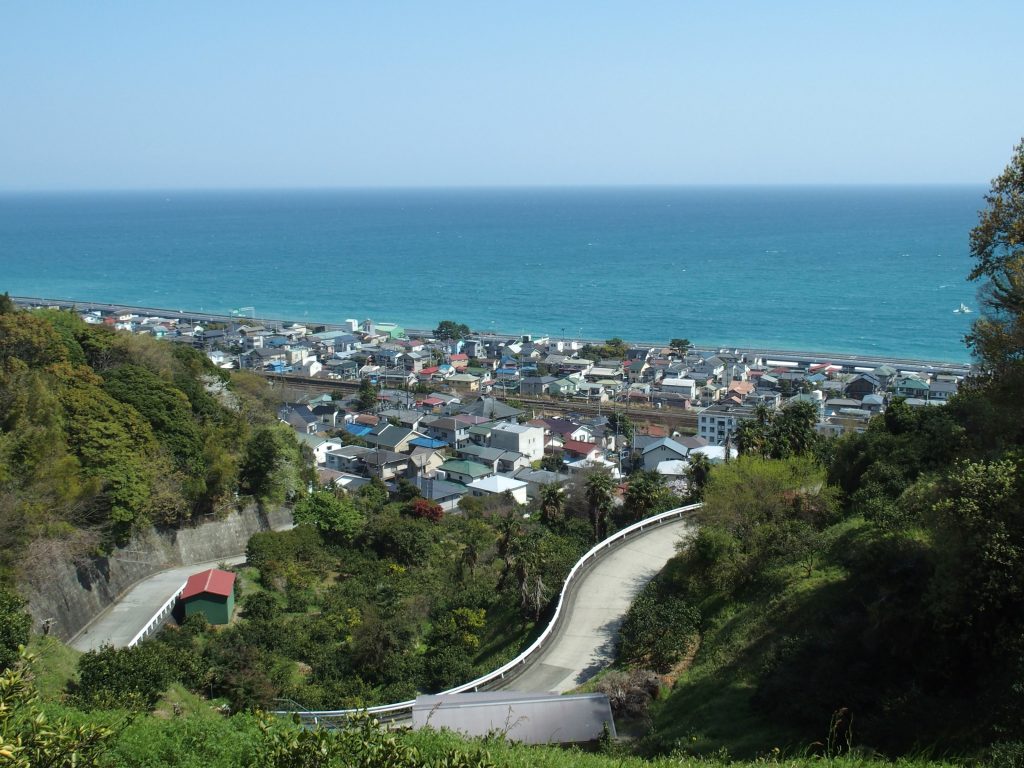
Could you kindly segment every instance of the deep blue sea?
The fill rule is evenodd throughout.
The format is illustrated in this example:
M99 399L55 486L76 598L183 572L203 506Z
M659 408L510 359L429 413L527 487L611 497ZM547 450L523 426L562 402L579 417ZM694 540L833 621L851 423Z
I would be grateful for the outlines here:
M338 322L350 318L392 321L413 328L432 328L440 319L453 319L484 331L657 341L683 336L698 344L755 346L962 361L970 359L961 339L975 315L953 313L962 302L976 310L976 286L964 280L971 267L967 237L983 204L984 187L656 188L77 193L0 194L0 293L220 312L251 305L259 316Z

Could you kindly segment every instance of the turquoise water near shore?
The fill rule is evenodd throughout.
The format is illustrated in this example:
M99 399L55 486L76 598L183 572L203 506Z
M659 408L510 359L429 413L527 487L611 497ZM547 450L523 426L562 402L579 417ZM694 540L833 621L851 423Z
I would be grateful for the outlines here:
M977 310L976 287L964 279L971 267L967 236L983 203L984 187L820 187L371 190L0 194L0 290L13 294L219 312L251 306L261 315L336 322L349 318L395 321L409 327L433 327L440 319L453 319L480 330L576 337L657 340L685 337L696 343L829 351L955 361L970 359L962 340L976 314L954 314L961 302Z

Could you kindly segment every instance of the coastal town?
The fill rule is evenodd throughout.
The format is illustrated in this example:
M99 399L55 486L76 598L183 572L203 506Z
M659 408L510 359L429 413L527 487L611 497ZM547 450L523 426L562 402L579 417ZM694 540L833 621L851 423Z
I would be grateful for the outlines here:
M445 510L455 510L463 497L505 496L523 505L538 497L544 485L564 485L575 475L600 466L618 480L636 469L660 473L667 484L683 493L695 455L717 464L736 454L734 441L739 424L757 414L807 402L817 415L816 431L830 436L862 430L897 397L916 409L944 404L970 371L964 366L869 364L857 360L807 361L732 349L698 349L682 338L665 345L630 345L617 338L603 342L475 333L451 320L430 331L413 331L394 323L348 320L340 328L227 316L202 320L112 307L75 309L84 321L200 348L219 368L247 370L270 377L281 390L280 420L288 424L314 457L322 484L353 491L377 478L391 485L406 481Z

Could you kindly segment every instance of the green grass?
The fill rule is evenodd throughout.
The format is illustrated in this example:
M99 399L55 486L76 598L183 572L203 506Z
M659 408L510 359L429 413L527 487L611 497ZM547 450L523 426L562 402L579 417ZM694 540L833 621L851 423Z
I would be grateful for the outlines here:
M28 651L37 658L33 670L37 690L44 700L58 700L66 689L67 685L75 676L80 652L66 645L54 636L32 636L28 646Z
M670 768L714 768L718 766L733 768L876 768L936 768L959 765L953 762L935 761L922 758L901 760L894 762L858 755L846 755L827 757L786 755L782 752L772 752L760 759L748 761L736 761L724 756L697 757L679 753L651 759L626 754L616 745L612 745L607 754L586 752L576 748L565 748L550 746L530 746L513 744L496 739L466 739L452 732L424 730L402 736L419 748L425 757L439 755L446 749L458 748L473 753L477 750L485 751L497 768Z
M806 625L833 602L833 593L841 584L845 572L834 566L815 570L809 578L802 567L790 566L773 574L773 581L784 586L770 598L760 594L743 601L717 605L704 630L701 646L690 669L680 676L668 697L653 706L653 728L644 746L658 753L676 750L695 755L713 755L724 748L729 754L752 759L770 753L773 748L785 750L803 748L797 733L782 730L752 706L752 698L764 669L767 653L773 642L782 635Z
M511 660L529 645L544 627L530 622L524 622L519 611L511 607L503 607L489 611L487 619L488 631L481 639L481 644L473 662L479 667L488 670L494 669Z

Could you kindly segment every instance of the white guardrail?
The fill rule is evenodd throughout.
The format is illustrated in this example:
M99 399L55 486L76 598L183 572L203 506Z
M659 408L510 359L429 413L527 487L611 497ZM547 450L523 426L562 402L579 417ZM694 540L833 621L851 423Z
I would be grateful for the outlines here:
M178 598L183 592L188 581L182 583L180 587L173 594L160 608L139 632L127 643L127 647L132 647L147 637L158 629L164 620L172 612Z
M665 523L685 517L703 505L696 503L655 515L630 525L598 543L579 559L566 577L553 616L543 631L530 646L512 660L489 673L465 684L441 692L441 696L480 690L521 670L528 662L544 648L557 629L571 589L578 574L594 560L604 555L618 544L629 537L650 528L661 526ZM278 711L271 714L286 716L298 715L303 724L308 726L331 725L332 721L343 720L353 715L367 713L391 720L410 717L415 699L396 703L369 707L318 711Z

